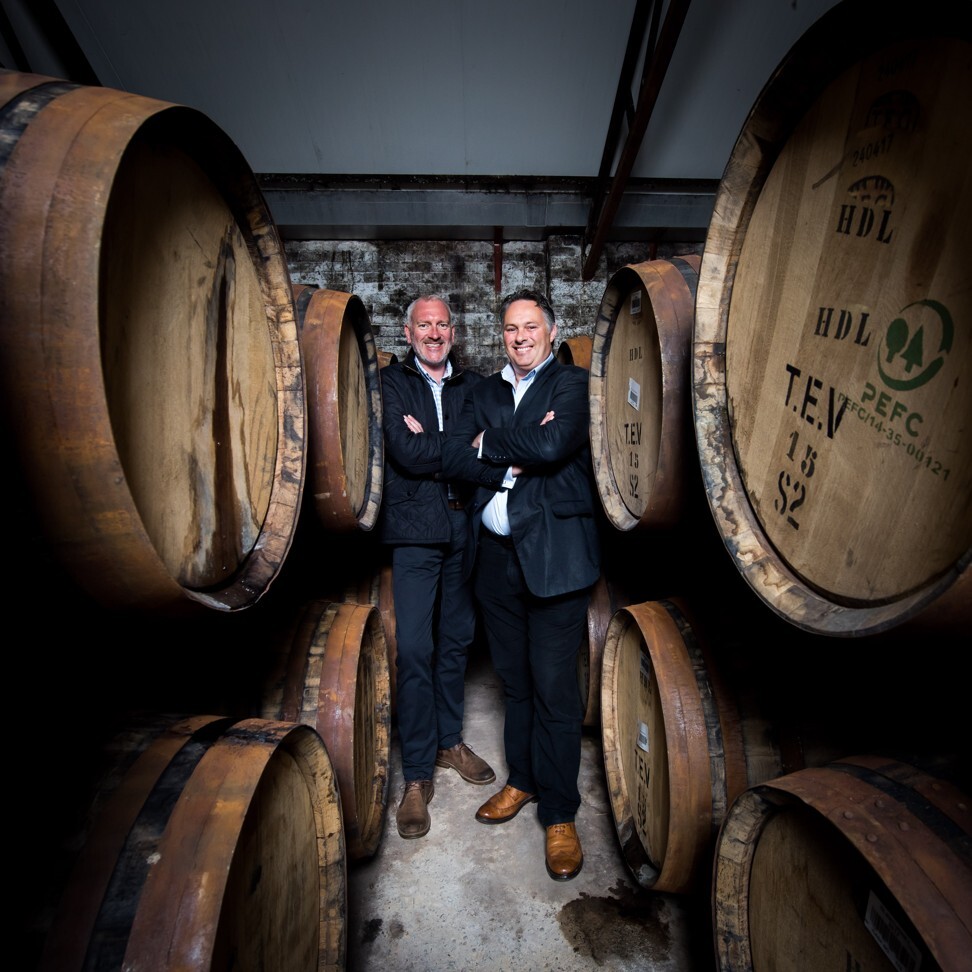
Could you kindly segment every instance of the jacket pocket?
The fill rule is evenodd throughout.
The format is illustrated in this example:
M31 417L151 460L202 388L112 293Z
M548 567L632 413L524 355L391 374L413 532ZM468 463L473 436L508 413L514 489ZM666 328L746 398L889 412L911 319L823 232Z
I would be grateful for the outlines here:
M419 483L396 477L385 483L382 500L387 505L395 505L414 500L418 491Z
M589 503L582 499L557 501L551 504L551 510L554 516L564 518L574 516L590 516L594 513Z

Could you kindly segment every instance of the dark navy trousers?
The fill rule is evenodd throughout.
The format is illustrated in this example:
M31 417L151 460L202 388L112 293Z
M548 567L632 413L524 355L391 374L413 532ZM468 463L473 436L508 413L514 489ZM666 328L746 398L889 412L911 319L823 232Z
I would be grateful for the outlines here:
M392 553L392 575L397 647L396 712L404 780L432 780L437 748L448 748L462 741L465 678L468 650L475 636L476 614L470 582L462 580L462 561L467 538L467 523L464 511L449 509L453 540L448 544L395 546Z

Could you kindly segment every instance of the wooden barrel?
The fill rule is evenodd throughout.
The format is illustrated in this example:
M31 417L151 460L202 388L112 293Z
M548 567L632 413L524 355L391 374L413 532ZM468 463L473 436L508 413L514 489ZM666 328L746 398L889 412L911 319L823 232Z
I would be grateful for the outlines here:
M325 746L317 733L305 726L264 720L199 716L175 720L160 730L130 732L95 801L89 829L47 935L39 969L45 972L201 969L277 970L284 972L344 969L346 949L346 860L338 790Z
M336 771L340 791L347 851L350 861L371 857L379 846L387 799L391 743L388 659L380 614L375 605L330 601L322 598L307 603L278 645L278 664L263 696L262 717L289 720L315 727L323 739Z
M690 351L699 256L689 255L668 260L652 260L622 267L610 279L602 297L596 322L590 366L591 446L595 477L602 504L611 524L620 530L677 526L683 512L687 459L693 453L690 390Z
M675 602L664 600L629 605L618 610L609 623L605 640L601 684L601 736L610 803L623 856L640 886L676 894L696 890L710 865L715 836L730 802L749 785L782 774L782 757L772 729L756 708L748 709L726 690L709 651Z
M367 310L359 298L351 294L299 284L294 287L299 334L307 379L309 484L317 517L326 529L336 531L372 530L376 522L381 500L384 462L379 361Z
M390 364L398 362L398 356L393 352L382 350L377 351L378 356L379 368L383 368Z
M972 56L966 3L947 3L930 18L914 18L906 5L864 1L838 4L794 45L765 86L743 126L717 192L700 271L693 343L694 422L709 505L735 566L767 606L800 628L831 635L861 637L917 617L950 617L967 632L972 610L968 565L972 556L972 446L972 383L968 379L972 332L961 323L972 318L967 236L972 220L969 161L972 129L956 123L972 99Z
M972 848L969 797L951 782L904 762L869 754L842 759L823 767L804 769L746 790L732 805L720 831L714 868L713 905L714 935L719 968L725 972L759 969L799 972L828 968L872 970L965 969L972 955Z
M5 413L39 529L57 558L85 591L110 607L177 611L190 603L225 611L249 607L262 596L284 562L295 528L304 482L304 391L291 288L283 247L254 176L236 147L209 119L193 110L107 88L82 87L39 76L2 73L0 159L0 375Z
M585 705L584 726L592 727L600 725L602 664L605 639L608 626L613 616L619 608L630 603L630 598L615 581L602 574L594 585L587 613L587 626L578 655L578 682Z
M590 370L593 345L593 335L583 334L566 338L560 342L556 354L557 360L563 364L574 365Z
M376 564L373 569L346 586L343 593L343 601L374 605L379 610L388 656L391 717L395 716L396 702L397 666L397 643L396 632L397 626L394 604L392 569L390 558L382 554L382 561Z

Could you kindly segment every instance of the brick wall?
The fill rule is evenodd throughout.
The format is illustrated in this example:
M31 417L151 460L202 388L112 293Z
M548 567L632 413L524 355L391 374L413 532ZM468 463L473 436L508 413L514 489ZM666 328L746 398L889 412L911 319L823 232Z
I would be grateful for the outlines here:
M457 352L466 365L487 375L506 362L496 316L502 296L524 285L546 292L557 314L559 339L592 333L603 293L612 275L622 266L651 259L668 259L677 255L702 252L703 242L670 244L618 243L605 246L595 277L586 282L581 279L583 255L579 237L552 237L542 242L504 242L501 253L502 276L498 293L494 273L494 247L490 241L289 241L284 244L292 281L356 295L366 306L378 349L403 357L407 348L402 327L407 306L419 292L436 292L448 297L457 319Z

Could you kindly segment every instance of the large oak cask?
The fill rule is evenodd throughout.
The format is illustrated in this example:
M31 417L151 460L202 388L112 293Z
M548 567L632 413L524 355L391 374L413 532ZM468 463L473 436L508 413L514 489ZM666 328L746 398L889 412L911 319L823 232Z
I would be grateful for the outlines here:
M367 310L361 299L352 294L301 284L294 284L297 318L307 386L308 487L317 517L326 530L342 532L372 529L377 521L382 492L384 458L379 354L376 348Z
M347 904L345 846L337 781L321 737L308 726L265 720L193 716L161 718L153 724L133 725L107 749L108 763L89 812L90 822L47 935L40 968L50 972L135 970L276 970L280 972L334 972L345 967Z
M690 254L668 260L659 259L626 266L614 273L603 294L598 313L590 361L590 434L593 466L599 495L608 520L618 530L675 527L684 514L687 482L694 464L690 391L690 354L699 256Z
M0 382L4 427L12 443L27 513L17 512L26 556L37 538L84 591L110 608L180 612L195 604L225 612L249 607L265 594L290 549L302 498L305 448L304 386L291 286L282 244L253 173L232 141L210 119L193 109L107 88L80 86L41 76L0 72Z
M887 756L869 754L849 757L822 766L803 769L746 790L731 806L720 831L715 859L712 906L718 968L724 972L770 969L786 972L830 968L873 970L966 969L972 947L972 828L968 795L938 769L927 769Z
M972 340L968 234L972 221L971 128L962 122L972 98L972 54L967 3L945 3L930 17L916 17L910 4L857 1L835 6L796 43L768 81L744 123L717 193L700 270L693 341L694 422L710 507L732 561L761 599L776 613L808 631L841 636L867 636L907 621L967 630L972 611L968 565L972 554L972 385L969 368Z

